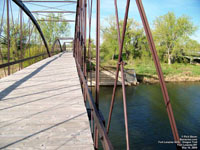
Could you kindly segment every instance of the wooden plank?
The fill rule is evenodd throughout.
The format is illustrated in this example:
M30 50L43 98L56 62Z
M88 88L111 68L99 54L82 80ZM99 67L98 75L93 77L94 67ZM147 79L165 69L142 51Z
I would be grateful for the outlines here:
M87 150L94 149L90 129L89 122L81 90L80 84L74 59L72 53L60 53L58 55L48 58L30 66L14 74L0 80L0 149L65 149Z

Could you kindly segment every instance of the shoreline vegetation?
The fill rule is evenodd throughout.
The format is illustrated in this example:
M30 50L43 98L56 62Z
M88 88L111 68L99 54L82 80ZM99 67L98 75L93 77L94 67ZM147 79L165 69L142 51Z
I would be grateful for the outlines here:
M165 63L161 63L161 66L165 81L166 82L200 82L200 64L194 64L180 63L176 63L169 65ZM128 65L124 68L133 68L135 71L138 82L143 83L158 83L159 81L157 74L156 69L153 62L151 61L143 63L140 61L138 62L137 62L133 65Z
M199 27L192 22L191 18L186 15L178 16L173 12L169 12L162 16L158 16L153 22L153 26L151 29L158 57L159 58L163 74L166 82L185 82L189 81L194 82L200 81L200 42L190 38L195 34ZM128 19L127 24L125 37L123 45L123 51L121 55L121 60L125 63L124 70L134 70L134 71L139 82L148 83L155 83L159 82L155 66L152 58L152 54L149 48L148 42L142 24L132 19ZM111 16L104 20L109 24L107 26L103 26L102 33L103 41L100 48L100 59L102 67L113 67L116 71L116 66L119 55L118 48L119 50L118 41L118 37L115 20L114 16ZM92 58L95 58L95 45L93 40L92 51ZM120 20L119 25L121 30L123 26L123 20Z
M161 63L162 71L164 76L165 82L200 82L200 64L175 63L170 65L169 65L165 63ZM157 74L156 69L153 62L151 60L147 62L147 61L136 60L136 61L133 60L134 63L127 62L127 65L125 65L125 70L129 69L130 70L134 70L136 74L137 80L140 83L148 83L152 84L154 83L158 83L159 81ZM103 64L103 65L105 68L110 67L108 68L112 67L114 71L115 68L117 67L113 65L116 64L112 61L111 61Z
M156 20L153 21L153 25L152 32L157 52L161 65L164 77L166 82L188 82L186 81L196 82L200 82L200 42L190 38L197 31L198 27L194 25L190 17L184 15L177 17L174 12L169 12L162 16L158 16ZM144 30L142 25L134 19L128 19L126 33L123 46L123 52L121 58L125 63L124 67L125 71L131 70L135 73L131 73L134 79L136 73L137 80L141 83L159 83L157 74ZM114 16L110 16L104 20L109 25L101 27L102 38L102 42L100 46L100 58L101 66L106 67L112 67L113 75L108 75L108 79L112 78L112 82L114 81L117 61L118 61L119 52L118 35ZM13 61L25 58L39 54L45 51L44 46L40 46L42 42L35 28L33 31L33 35L30 39L30 45L27 42L29 38L28 34L24 34L24 40L22 41L23 49L18 46L20 42L20 38L18 35L18 31L20 24L16 24L12 29L13 35L11 34L11 38L10 61ZM68 32L63 31L70 31L70 27L68 23L61 23L63 24L47 22L49 23L41 22L41 26L50 48L61 33L66 33L62 35L68 36ZM88 55L88 61L92 61L92 66L88 65L88 70L94 70L96 53L95 48L96 50L95 40L91 39L86 42L86 47L89 47L88 43L90 43L91 52L88 48L86 54L90 54L91 60ZM2 47L0 47L1 57L2 63L7 61L7 47L6 42L4 39L1 43ZM0 78L1 78L7 75L7 68L0 69ZM25 68L27 66L44 58L41 57L30 62L23 62ZM17 64L10 67L12 73L21 69ZM61 18L64 16L55 16L54 14L49 14L46 19L57 18ZM23 29L24 32L28 33L28 24L24 24ZM119 25L122 30L123 25L123 20L120 20ZM107 78L106 74L104 73L102 78ZM6 30L4 30L4 34L6 38ZM107 80L110 84L111 81ZM6 29L6 25L3 27ZM73 44L71 43L69 47Z
M175 75L171 75L173 76L168 76L164 77L166 83L171 82L200 82L200 75L199 77L195 76L187 76ZM158 75L149 76L145 75L137 74L137 79L139 83L148 83L152 84L160 82L159 81L159 80L157 76Z
M33 26L31 29L32 23L30 22L23 22L22 27L18 18L13 18L11 19L10 20L10 33L9 31L10 46L9 52L8 54L7 30L7 26L5 18L2 23L2 30L0 42L0 64L5 64L9 62L16 62L16 61L25 59L33 57L41 54L46 53L46 49L44 45L41 37L39 33L35 27ZM41 20L50 20L55 19L59 20L60 19L64 19L64 15L63 14L59 14L49 13L48 15L44 17L40 17L41 21L38 21L38 22L43 33L49 48L50 52L56 54L60 49L58 41L54 44L55 40L62 36L63 37L68 37L71 30L70 25L68 22L61 22L63 23L57 22L48 21L46 22ZM44 55L42 56L36 57L32 59L24 61L24 62L12 65L10 65L10 73L12 74L32 64L44 59L48 55ZM3 67L5 68L0 68L0 79L4 77L8 76L8 67ZM66 49L67 47L71 47L72 43L70 43L66 45L63 44L63 49ZM22 36L20 36L22 31L23 32ZM38 19L38 16L35 18Z

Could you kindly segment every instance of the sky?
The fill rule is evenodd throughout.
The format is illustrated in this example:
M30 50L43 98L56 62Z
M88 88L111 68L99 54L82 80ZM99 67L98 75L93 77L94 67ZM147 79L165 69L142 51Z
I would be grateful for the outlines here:
M186 15L190 17L192 22L195 23L193 24L199 28L196 32L191 38L198 41L200 44L200 0L142 0L144 7L151 29L153 28L153 21L158 17L166 14L169 12L174 12L177 17L179 17L183 15ZM25 3L26 6L32 11L40 10L44 10L45 8L41 6L37 6L40 5L45 5L49 7L57 7L57 9L52 9L48 8L48 10L55 10L59 9L66 10L76 10L76 4L57 3L35 3L36 5L33 5L33 3ZM115 14L114 4L114 0L100 0L101 4L100 7L102 8L100 9L101 23L100 21L101 26L106 26L108 25L105 19L110 16L114 16ZM142 25L142 24L137 7L135 0L131 0L129 10L129 18L132 18L138 22ZM95 39L96 31L96 0L93 0L92 24L92 38ZM125 11L126 3L127 0L118 0L118 7L119 19L123 19ZM19 8L12 2L13 14L16 19L19 13ZM71 31L70 36L73 37L74 33L74 23L70 23L71 25ZM4 0L0 0L0 15L2 14L3 4ZM66 19L75 19L75 15L68 15L64 15ZM25 20L26 22L26 17ZM88 32L88 27L87 30Z
M153 21L158 17L166 14L169 12L174 12L177 17L179 17L183 15L186 15L190 17L192 22L194 23L194 25L198 27L198 28L197 32L190 38L197 40L200 44L200 0L142 0L147 17L148 20L151 28L153 28ZM104 20L105 18L111 15L115 16L114 1L115 0L101 0L101 25L106 26L106 24ZM142 25L142 21L141 21L139 13L135 0L131 0L129 10L129 18L132 18L138 22ZM123 19L124 17L126 4L126 0L118 0L118 11L120 19ZM94 4L94 8L93 23L95 26L95 17L96 13L94 9L96 4ZM95 30L92 31L95 32Z

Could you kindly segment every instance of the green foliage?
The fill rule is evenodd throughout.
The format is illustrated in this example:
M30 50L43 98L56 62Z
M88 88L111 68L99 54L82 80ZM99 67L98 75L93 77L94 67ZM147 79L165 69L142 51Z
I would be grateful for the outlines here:
M132 19L128 19L127 24L123 50L124 51L123 55L123 59L128 60L126 61L131 60L134 58L141 58L142 56L146 56L145 57L149 55L148 47L146 38L144 34L144 31L142 27L140 24ZM116 59L118 58L119 51L118 36L116 23L115 18L111 16L105 20L108 24L109 25L105 27L104 26L102 30L103 36L103 42L101 46L101 53L102 60L106 61ZM121 20L119 22L120 30L120 34L122 37L123 20Z
M194 26L189 17L188 17L184 15L178 18L177 18L173 12L170 12L165 15L158 17L154 22L154 29L153 33L157 49L160 57L164 62L167 60L170 65L174 58L180 55L182 55L188 50L185 45L186 44L185 41L187 41L192 34L197 30L197 27ZM167 59L166 57L167 55Z
M24 57L25 51L25 50L27 47L27 43L29 31L28 26L26 23L23 24L22 29L22 41L20 36L21 35L20 26L20 25L16 20L14 24L13 22L10 26L10 56L11 60L15 60L20 59L22 53L22 57ZM7 24L4 24L3 34L5 38L4 39L1 44L2 44L2 53L5 60L7 60L7 28ZM20 46L20 45L22 42L22 50ZM11 20L10 21L11 23Z
M50 45L52 45L56 38L61 37L67 37L70 33L70 26L68 22L62 22L46 21L39 21L39 24L44 34L47 41ZM43 20L63 20L63 14L59 13L60 14L56 15L52 13L48 14L48 16L44 18L40 18L41 20L45 19Z
M118 45L117 32L116 25L115 21L113 17L109 17L111 18L108 18L104 21L108 22L109 26L107 27L102 27L103 38L103 42L101 46L101 56L102 60L106 60L113 59L116 54L118 54L117 48L118 50Z
M171 75L183 76L187 75L188 76L197 76L197 78L200 74L200 66L198 65L192 64L176 63L169 65L165 63L161 63L161 65L164 76L173 76ZM151 77L157 75L155 66L152 60L149 60L148 63L144 63L141 59L136 59L133 64L129 64L125 66L125 68L130 69L134 69L138 75L143 75L148 77L149 76Z
M190 56L197 55L200 50L200 44L196 41L189 38L194 34L197 29L193 24L188 16L183 15L177 18L173 12L170 12L165 15L158 17L154 22L154 28L152 31L154 38L154 40L159 57L162 62L170 64L175 62L184 63L188 63L188 59L185 58L185 56ZM128 19L127 24L126 33L124 41L123 50L123 60L127 61L129 64L133 64L133 60L141 59L143 62L147 62L152 59L148 44L147 39L144 33L143 26L139 24L139 23L132 19ZM113 62L110 60L116 60L118 57L119 50L117 28L115 18L111 16L104 21L109 25L102 27L103 38L103 42L101 46L101 60L106 63L107 62ZM120 34L122 34L123 20L119 20L120 30Z
M15 20L13 24L13 22L12 18L10 21L10 62L38 55L44 53L46 53L46 48L45 48L42 40L40 35L37 30L34 26L33 24L25 23L23 23L22 30L22 35L21 32L20 27L19 20ZM65 22L61 23L57 22L41 22L40 25L42 29L44 35L47 41L47 43L49 47L50 48L52 44L57 37L60 37L69 35L70 29L69 23ZM3 38L1 38L0 44L0 57L1 61L0 63L6 63L8 60L8 52L7 31L7 25L8 24L4 23L3 28L3 33L1 34ZM47 56L41 56L36 58L23 62L23 67L26 67L32 64L45 58ZM61 19L64 17L61 15L55 16L54 14L50 14L47 18L41 18L44 19L51 19L56 20ZM16 64L11 66L11 71L12 73L18 70L20 64ZM22 50L20 46L20 45L22 42ZM21 38L21 34L22 36L22 41Z

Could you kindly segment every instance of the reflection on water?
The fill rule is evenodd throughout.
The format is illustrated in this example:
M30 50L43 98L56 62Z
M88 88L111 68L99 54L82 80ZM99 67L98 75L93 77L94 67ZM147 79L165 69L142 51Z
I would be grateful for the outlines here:
M135 87L126 87L127 101L128 120L130 141L130 148L137 150L150 150L161 149L163 150L176 149L175 145L169 144L158 144L158 141L172 141L173 138L164 102L159 84L150 85L142 84ZM200 139L200 83L174 83L176 84L169 83L167 86L177 126L179 132L179 136L184 135L193 135L198 136L198 144L200 143L199 139ZM118 87L116 97L109 136L113 145L115 149L121 150L126 149L125 132L124 123L122 95L121 87ZM100 108L104 116L106 121L107 121L112 92L112 87L100 87Z

